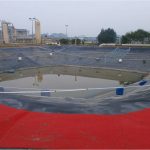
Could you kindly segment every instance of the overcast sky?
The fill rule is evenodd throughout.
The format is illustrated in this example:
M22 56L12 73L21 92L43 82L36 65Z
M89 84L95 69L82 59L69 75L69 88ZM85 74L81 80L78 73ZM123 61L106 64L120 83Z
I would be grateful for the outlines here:
M150 0L29 0L17 0L0 0L0 20L5 20L13 23L16 28L26 28L31 31L31 23L28 18L30 17L34 17L38 18L41 22L42 28L42 33L65 33L65 24L69 25L68 28L68 36L77 36L81 35L90 36L97 36L101 29L102 28L107 28L109 27L114 28L119 35L125 34L126 32L133 31L140 28L145 30L150 31Z

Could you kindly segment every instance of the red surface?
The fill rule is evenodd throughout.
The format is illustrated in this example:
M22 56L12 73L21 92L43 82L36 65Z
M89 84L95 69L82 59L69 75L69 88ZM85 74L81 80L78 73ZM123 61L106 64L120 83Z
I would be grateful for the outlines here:
M59 114L41 113L19 110L2 105L0 105L0 148L150 148L150 109L146 109L141 111L122 115L96 115L74 114Z

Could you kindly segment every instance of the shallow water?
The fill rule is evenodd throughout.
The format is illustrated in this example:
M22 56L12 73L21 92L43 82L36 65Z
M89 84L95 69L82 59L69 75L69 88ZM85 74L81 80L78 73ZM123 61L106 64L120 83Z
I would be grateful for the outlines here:
M86 88L92 88L107 87L118 86L119 84L119 82L114 80L103 79L97 78L84 77L78 76L54 74L40 74L33 77L28 77L17 79L0 82L0 86L24 88L32 88L49 89L69 89Z
M5 86L23 88L30 88L59 89L64 89L85 88L96 88L107 87L118 86L119 84L128 83L132 83L137 81L141 79L143 75L139 73L116 70L107 69L99 68L76 67L70 66L53 66L51 67L31 68L32 69L18 70L13 73L6 73L0 74L0 86Z

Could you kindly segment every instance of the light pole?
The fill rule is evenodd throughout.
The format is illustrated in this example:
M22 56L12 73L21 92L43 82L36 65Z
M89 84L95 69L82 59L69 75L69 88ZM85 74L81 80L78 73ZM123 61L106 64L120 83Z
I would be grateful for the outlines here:
M69 25L65 25L66 29L66 38L67 36L68 38L67 29Z
M32 44L34 40L33 31L33 21L37 20L35 19L37 18L29 18L29 19L32 23Z

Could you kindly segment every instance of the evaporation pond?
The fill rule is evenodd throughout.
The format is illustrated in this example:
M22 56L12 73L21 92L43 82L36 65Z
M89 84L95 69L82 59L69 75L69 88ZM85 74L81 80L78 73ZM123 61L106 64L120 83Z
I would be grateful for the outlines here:
M9 80L0 82L0 86L9 87L27 88L32 88L49 89L68 89L85 88L95 88L119 86L119 82L114 80L103 79L97 78L86 77L78 76L53 74L45 74L43 75L28 77L24 77L17 79Z

